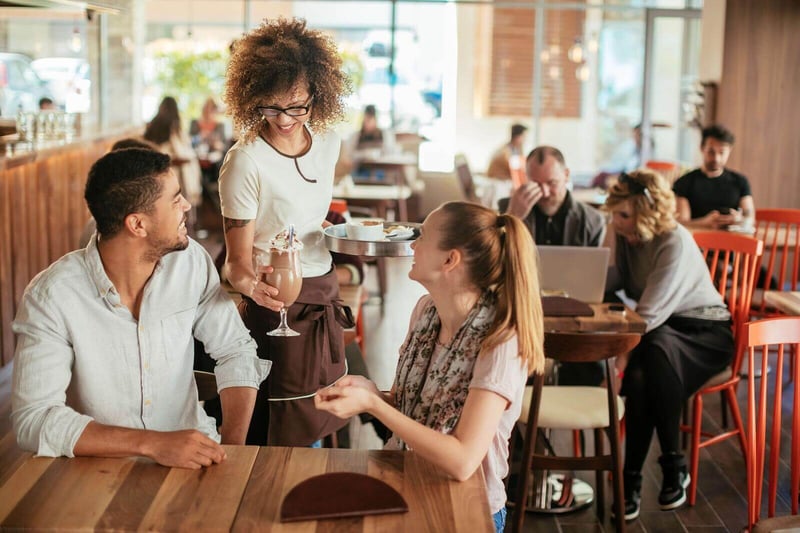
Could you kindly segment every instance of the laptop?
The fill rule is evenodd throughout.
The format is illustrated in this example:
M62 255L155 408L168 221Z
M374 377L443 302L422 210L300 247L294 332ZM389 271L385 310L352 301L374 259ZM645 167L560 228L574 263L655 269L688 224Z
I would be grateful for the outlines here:
M544 295L550 292L576 299L588 303L599 303L603 301L610 252L609 248L564 246L544 246L538 246L540 269L540 285Z

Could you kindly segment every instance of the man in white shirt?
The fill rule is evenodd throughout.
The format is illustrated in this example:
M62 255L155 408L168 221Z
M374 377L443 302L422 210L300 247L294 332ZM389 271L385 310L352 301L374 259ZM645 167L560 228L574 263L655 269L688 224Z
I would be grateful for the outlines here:
M17 340L12 390L12 419L19 446L43 456L146 456L165 466L199 468L223 461L226 453L219 443L244 444L258 386L269 373L270 362L257 359L255 346L227 294L221 290L213 262L202 247L187 237L186 214L191 206L182 195L176 175L170 169L170 156L146 149L128 149L108 153L91 167L84 196L98 227L87 248L67 254L37 276L26 289L14 325ZM194 336L200 340L216 363L215 372L223 408L221 438L213 421L200 406L192 373Z

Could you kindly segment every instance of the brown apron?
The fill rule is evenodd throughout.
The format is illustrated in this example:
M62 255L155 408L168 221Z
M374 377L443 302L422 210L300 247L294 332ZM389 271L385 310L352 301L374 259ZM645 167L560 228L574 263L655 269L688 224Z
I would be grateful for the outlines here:
M287 309L288 326L301 334L295 337L271 337L265 334L279 325L279 314L260 306L248 298L243 299L242 319L257 343L259 357L272 360L272 369L267 379L261 386L248 437L248 444L287 446L307 446L343 427L348 422L315 408L313 397L298 399L287 399L311 394L339 379L346 371L344 351L343 327L354 327L351 310L341 304L335 271L332 270L323 276L304 278L301 292L296 302ZM265 403L268 399L268 420L265 425ZM263 430L268 425L267 437L264 443Z

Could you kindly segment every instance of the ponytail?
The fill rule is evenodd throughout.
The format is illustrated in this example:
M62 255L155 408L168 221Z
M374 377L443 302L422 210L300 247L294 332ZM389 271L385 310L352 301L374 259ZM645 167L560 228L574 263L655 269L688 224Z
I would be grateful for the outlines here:
M464 202L447 202L440 207L447 217L441 228L442 236L439 245L442 250L459 249L463 253L470 281L482 290L493 290L497 296L495 319L482 343L481 350L485 352L503 343L516 334L518 339L519 355L526 361L529 372L542 373L544 366L543 339L544 324L540 297L537 253L530 233L519 218L505 214L498 215L493 210L476 204Z
M544 335L543 314L540 295L537 253L530 233L519 218L507 214L497 215L497 228L498 238L501 242L500 259L502 266L500 277L496 286L497 300L495 321L484 341L483 349L487 350L505 341L512 331L516 331L520 356L525 359L530 373L542 373L544 365L543 339Z

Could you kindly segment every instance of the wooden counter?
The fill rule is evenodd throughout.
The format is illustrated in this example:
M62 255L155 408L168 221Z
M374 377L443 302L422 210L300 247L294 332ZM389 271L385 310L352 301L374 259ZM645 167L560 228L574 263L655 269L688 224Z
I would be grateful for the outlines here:
M89 168L116 140L131 135L131 130L82 137L69 144L48 143L38 150L28 150L13 156L0 158L0 364L6 365L13 357L14 341L11 325L24 289L34 276L64 254L76 248L78 239L89 216L83 197L85 183Z

